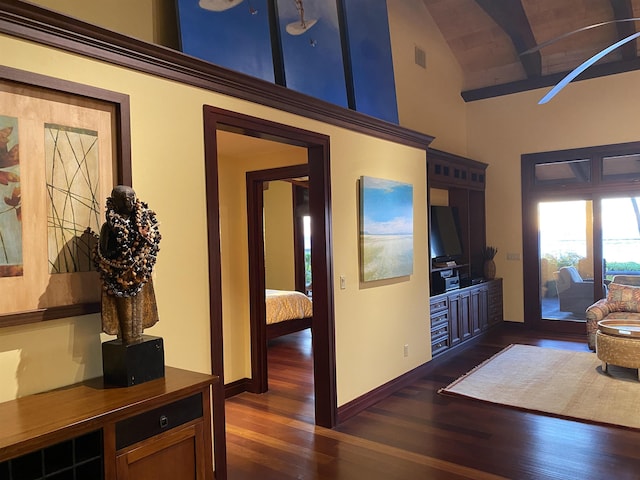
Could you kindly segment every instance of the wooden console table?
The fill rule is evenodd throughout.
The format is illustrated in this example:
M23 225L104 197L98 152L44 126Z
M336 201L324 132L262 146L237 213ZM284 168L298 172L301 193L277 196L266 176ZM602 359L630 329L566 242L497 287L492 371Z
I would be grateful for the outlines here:
M127 388L105 386L101 377L77 384L0 403L0 479L83 478L114 480L170 479L191 478L202 480L213 480L211 417L211 389L218 381L218 377L167 367L165 377Z

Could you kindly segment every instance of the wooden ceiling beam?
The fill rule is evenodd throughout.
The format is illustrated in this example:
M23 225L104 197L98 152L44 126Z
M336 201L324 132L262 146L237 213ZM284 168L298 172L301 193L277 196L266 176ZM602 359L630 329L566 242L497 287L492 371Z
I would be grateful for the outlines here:
M562 72L526 80L511 82L493 86L463 91L461 95L465 102L469 102L494 97L547 87L552 87L564 78L570 71ZM578 81L626 72L640 70L640 56L631 60L614 62L599 64L595 64L586 70L577 78L573 81Z
M536 41L522 4L520 0L474 0L496 23L509 36L517 54L519 54L536 46ZM538 51L519 57L528 78L535 78L541 75L542 68L541 53Z
M632 18L634 17L631 0L609 0L614 14L615 20L622 20ZM618 40L620 40L634 34L637 30L635 26L635 22L620 22L616 24L618 36ZM631 60L637 57L637 45L635 39L620 47L620 49L623 60Z

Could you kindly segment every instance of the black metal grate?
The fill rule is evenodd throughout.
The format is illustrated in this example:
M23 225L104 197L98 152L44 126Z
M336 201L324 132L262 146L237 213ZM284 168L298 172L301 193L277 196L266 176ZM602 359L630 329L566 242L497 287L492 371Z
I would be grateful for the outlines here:
M0 480L104 480L102 433L101 429L76 438L0 463Z

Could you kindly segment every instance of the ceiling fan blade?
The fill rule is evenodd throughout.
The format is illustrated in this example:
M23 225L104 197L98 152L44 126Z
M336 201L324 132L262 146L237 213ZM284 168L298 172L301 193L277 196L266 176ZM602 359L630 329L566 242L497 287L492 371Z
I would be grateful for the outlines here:
M564 78L537 103L540 104L545 104L550 100L571 81L596 62L612 51L619 47L640 36L640 31L633 34L611 45L590 58L577 67Z
M636 21L640 21L640 17L635 17L631 18L620 19L602 22L582 27L573 31L568 32L561 35L552 39L548 40L520 53L519 56L521 56L532 53L536 52L558 41L578 33L595 28L602 26L616 23Z

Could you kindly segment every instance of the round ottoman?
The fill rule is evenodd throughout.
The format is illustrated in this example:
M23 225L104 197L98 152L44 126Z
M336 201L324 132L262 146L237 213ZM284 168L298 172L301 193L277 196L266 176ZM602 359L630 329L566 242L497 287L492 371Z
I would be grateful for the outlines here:
M607 372L607 365L611 364L623 367L638 369L640 368L640 337L611 335L598 330L596 333L596 352L597 356L602 362L602 367L603 371ZM640 370L639 372L639 381L640 379Z

